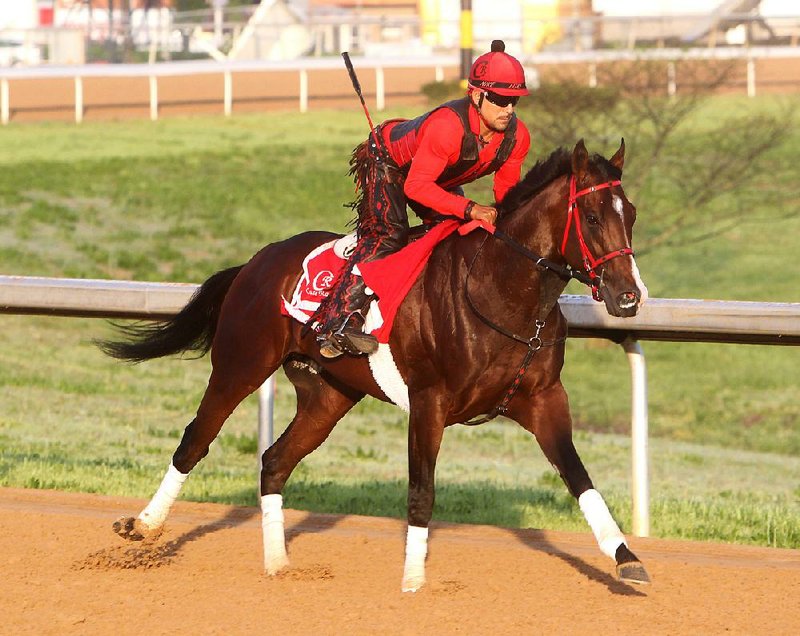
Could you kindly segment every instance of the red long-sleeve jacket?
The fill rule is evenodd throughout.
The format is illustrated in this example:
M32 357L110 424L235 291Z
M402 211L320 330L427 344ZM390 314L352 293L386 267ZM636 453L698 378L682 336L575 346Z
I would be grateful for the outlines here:
M408 198L440 213L462 218L470 200L448 190L475 180L494 171L494 195L496 201L501 201L510 188L519 181L522 165L530 146L530 133L519 119L504 132L495 132L486 145L479 143L479 115L469 104L469 97L442 105L414 120L391 120L381 126L382 136L391 157L407 174L403 190ZM504 139L513 134L503 147ZM503 154L508 155L503 162Z

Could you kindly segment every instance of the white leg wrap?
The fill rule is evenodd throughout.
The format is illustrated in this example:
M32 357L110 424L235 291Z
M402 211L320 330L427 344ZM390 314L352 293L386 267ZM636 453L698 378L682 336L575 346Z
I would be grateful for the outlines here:
M270 494L261 497L263 542L264 548L264 559L265 571L270 575L275 574L289 563L285 545L284 516L282 509L282 494Z
M594 489L590 489L581 494L578 500L579 506L592 530L602 552L614 560L617 548L622 544L627 544L623 535L610 513L600 493Z
M164 477L157 491L143 511L139 514L138 518L148 529L155 529L162 526L188 475L180 472L171 464Z
M408 526L405 554L405 561L402 585L402 592L416 592L425 582L425 561L427 554L428 528Z

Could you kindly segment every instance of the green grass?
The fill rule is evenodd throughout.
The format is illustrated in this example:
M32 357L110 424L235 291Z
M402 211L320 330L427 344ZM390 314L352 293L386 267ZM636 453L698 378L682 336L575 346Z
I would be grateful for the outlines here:
M7 126L0 133L0 272L12 274L200 282L224 266L245 262L262 244L311 228L343 230L352 213L342 205L352 198L352 183L347 177L349 151L365 134L363 116L356 112L183 119L142 122ZM796 383L798 352L795 348L645 342L649 381L653 535L800 547L800 432ZM130 367L106 359L90 341L111 335L104 321L0 315L0 485L60 489L143 497L150 496L201 396L208 373L208 361L161 360ZM510 422L496 422L474 429L448 429L438 467L436 519L586 531L579 511L531 438ZM285 490L288 506L319 511L405 516L406 424L401 411L367 400L342 421L325 445L300 464ZM797 302L792 263L798 247L800 216L771 224L740 225L714 240L641 255L638 263L653 296ZM576 426L576 446L624 529L630 530L629 371L619 346L595 340L571 340L564 375ZM255 399L251 397L237 410L183 491L187 499L256 504ZM284 378L279 379L275 423L280 432L292 416L293 392ZM787 131L787 146L777 149L789 166L798 161L798 132ZM638 233L647 234L647 203L639 201ZM767 99L746 103L749 108L773 108ZM486 183L470 190L488 200ZM720 108L742 101L719 99ZM400 109L386 116L414 114Z

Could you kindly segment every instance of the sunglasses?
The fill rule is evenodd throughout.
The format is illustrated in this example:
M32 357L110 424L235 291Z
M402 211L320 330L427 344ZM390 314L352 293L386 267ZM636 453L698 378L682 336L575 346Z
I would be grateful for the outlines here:
M491 103L499 107L504 108L509 105L516 106L519 100L519 96L506 96L488 91L485 94L487 100Z

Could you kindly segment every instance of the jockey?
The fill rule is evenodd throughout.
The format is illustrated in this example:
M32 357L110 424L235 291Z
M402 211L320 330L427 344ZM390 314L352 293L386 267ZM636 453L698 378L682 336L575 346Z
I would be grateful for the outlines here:
M495 223L497 214L495 207L480 204L465 197L460 186L494 172L493 196L498 203L520 178L521 167L530 146L529 131L513 112L519 97L528 94L523 69L519 61L505 52L504 42L495 39L489 52L477 58L470 69L467 96L444 104L412 120L393 119L376 126L369 138L355 149L350 164L359 195L353 205L357 212L357 244L326 298L311 320L323 357L334 358L346 353L353 355L373 353L377 348L377 338L363 331L364 316L373 297L358 272L358 263L371 261L395 252L407 244L409 231L407 204L428 225L449 217Z

